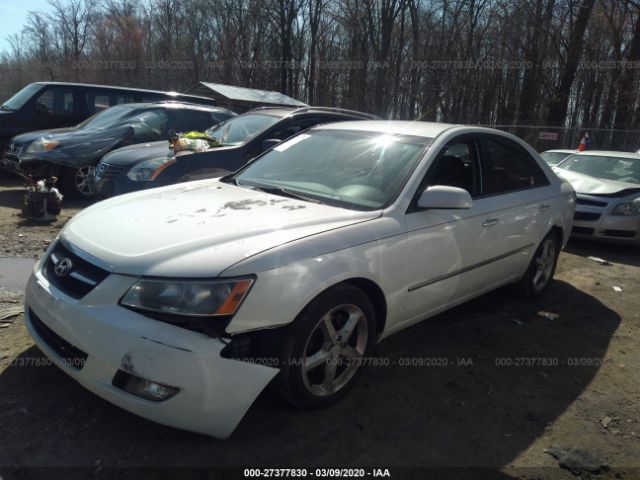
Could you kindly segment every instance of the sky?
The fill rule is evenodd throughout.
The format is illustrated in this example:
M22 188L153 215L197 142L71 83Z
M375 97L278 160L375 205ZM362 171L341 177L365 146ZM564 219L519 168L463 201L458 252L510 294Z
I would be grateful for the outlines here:
M0 51L8 49L9 45L7 37L15 33L19 33L25 25L27 20L28 11L49 11L51 8L46 0L0 0L0 18L2 21L0 28Z

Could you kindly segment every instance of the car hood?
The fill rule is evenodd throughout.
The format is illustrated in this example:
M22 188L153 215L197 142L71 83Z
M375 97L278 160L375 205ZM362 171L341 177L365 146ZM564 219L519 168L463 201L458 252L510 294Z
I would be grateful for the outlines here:
M91 255L111 265L117 274L188 277L215 277L231 266L247 258L270 249L301 238L376 218L382 215L380 211L356 211L283 197L224 183L215 179L199 181L125 195L101 202L83 211L68 223L61 233L61 238Z
M205 154L209 156L212 152L232 150L239 147L233 145L212 147L203 152L181 151L176 154L173 150L169 148L168 141L158 141L128 146L116 149L103 157L103 161L111 165L125 166L130 167L147 160L161 158L166 156L180 158L187 156Z
M132 166L143 161L169 156L171 157L175 155L172 149L170 149L168 141L157 141L127 146L116 149L104 156L102 161L111 165L126 166Z
M555 173L571 183L577 193L600 195L610 195L623 192L627 193L630 189L640 191L640 184L623 182L605 179L602 179L556 167L554 169Z
M17 148L21 148L20 161L27 161L42 160L66 166L77 167L87 164L93 164L102 156L134 133L134 125L121 125L107 128L95 129L78 129L70 128L32 132L16 136L13 140ZM27 145L42 138L59 142L57 146L50 151L28 153Z

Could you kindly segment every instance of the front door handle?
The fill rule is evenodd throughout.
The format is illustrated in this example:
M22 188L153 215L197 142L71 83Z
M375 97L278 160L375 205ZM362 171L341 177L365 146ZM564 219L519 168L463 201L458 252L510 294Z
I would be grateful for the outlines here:
M489 227L495 225L499 223L499 220L497 219L488 219L484 221L482 225L484 227Z

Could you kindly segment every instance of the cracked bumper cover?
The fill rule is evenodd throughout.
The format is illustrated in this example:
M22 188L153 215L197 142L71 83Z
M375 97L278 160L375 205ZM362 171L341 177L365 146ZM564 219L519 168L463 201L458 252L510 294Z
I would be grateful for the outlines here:
M61 293L43 277L36 265L28 283L25 296L25 315L28 330L38 346L51 361L90 391L116 405L140 416L159 423L220 438L228 438L256 398L277 373L279 369L223 358L219 355L225 345L222 341L153 320L119 306L117 301L135 281L134 277L112 274L81 300L75 300ZM168 400L155 402L132 395L112 385L112 381L119 369L149 380L178 388L179 392ZM63 339L88 355L81 369L74 368L59 355L35 330L30 311L49 329Z

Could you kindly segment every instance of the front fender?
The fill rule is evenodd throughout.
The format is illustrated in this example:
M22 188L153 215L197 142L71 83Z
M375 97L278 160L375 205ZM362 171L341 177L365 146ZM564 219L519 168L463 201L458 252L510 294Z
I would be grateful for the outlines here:
M375 272L380 270L379 259L371 244L368 248L353 248L308 259L260 273L250 293L226 329L228 333L235 334L259 329L279 327L291 323L305 307L317 296L331 286L352 278L365 278L381 286Z

